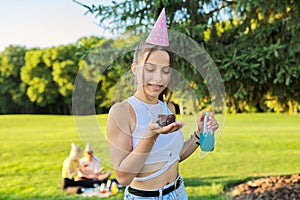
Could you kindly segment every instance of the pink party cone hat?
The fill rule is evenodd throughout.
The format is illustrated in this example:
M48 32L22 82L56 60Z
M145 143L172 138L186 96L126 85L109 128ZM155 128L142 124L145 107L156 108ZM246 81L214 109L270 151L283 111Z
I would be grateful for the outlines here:
M160 46L169 46L168 31L167 27L166 20L165 8L163 8L154 26L147 39L146 40L147 43Z

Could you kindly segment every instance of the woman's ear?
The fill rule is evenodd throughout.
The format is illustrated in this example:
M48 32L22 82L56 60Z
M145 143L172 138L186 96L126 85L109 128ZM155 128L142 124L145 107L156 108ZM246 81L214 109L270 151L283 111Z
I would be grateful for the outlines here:
M137 65L134 63L132 63L131 67L132 73L136 76L137 69Z

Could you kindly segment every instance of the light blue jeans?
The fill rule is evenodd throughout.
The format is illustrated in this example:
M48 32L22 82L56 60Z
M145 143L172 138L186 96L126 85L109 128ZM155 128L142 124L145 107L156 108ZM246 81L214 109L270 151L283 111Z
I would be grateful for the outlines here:
M186 191L184 187L184 183L182 179L182 181L180 187L173 191L165 195L163 195L159 197L145 197L137 196L128 192L128 187L126 187L124 194L124 200L188 200L187 192ZM162 190L169 187L171 185L169 184L163 187L158 190Z

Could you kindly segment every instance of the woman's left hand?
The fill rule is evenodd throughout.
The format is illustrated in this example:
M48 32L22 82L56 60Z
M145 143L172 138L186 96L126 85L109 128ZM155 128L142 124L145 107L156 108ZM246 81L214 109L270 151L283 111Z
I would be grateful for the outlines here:
M214 133L219 127L219 125L217 121L214 116L214 113L212 112L210 112L208 118L207 126L209 130L210 128ZM203 131L204 123L204 116L205 118L204 111L200 116L197 121L198 129L201 133Z

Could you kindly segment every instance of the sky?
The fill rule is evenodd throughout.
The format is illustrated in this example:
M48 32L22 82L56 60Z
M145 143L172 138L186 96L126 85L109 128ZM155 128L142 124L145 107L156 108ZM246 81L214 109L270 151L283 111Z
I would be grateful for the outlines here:
M97 36L109 36L110 34L98 26L96 18L90 14L85 15L86 9L71 0L0 0L0 51L2 51L9 45L21 45L29 48L36 47L43 48L67 44L76 42L79 38L92 35ZM88 5L111 2L108 0L77 0Z

